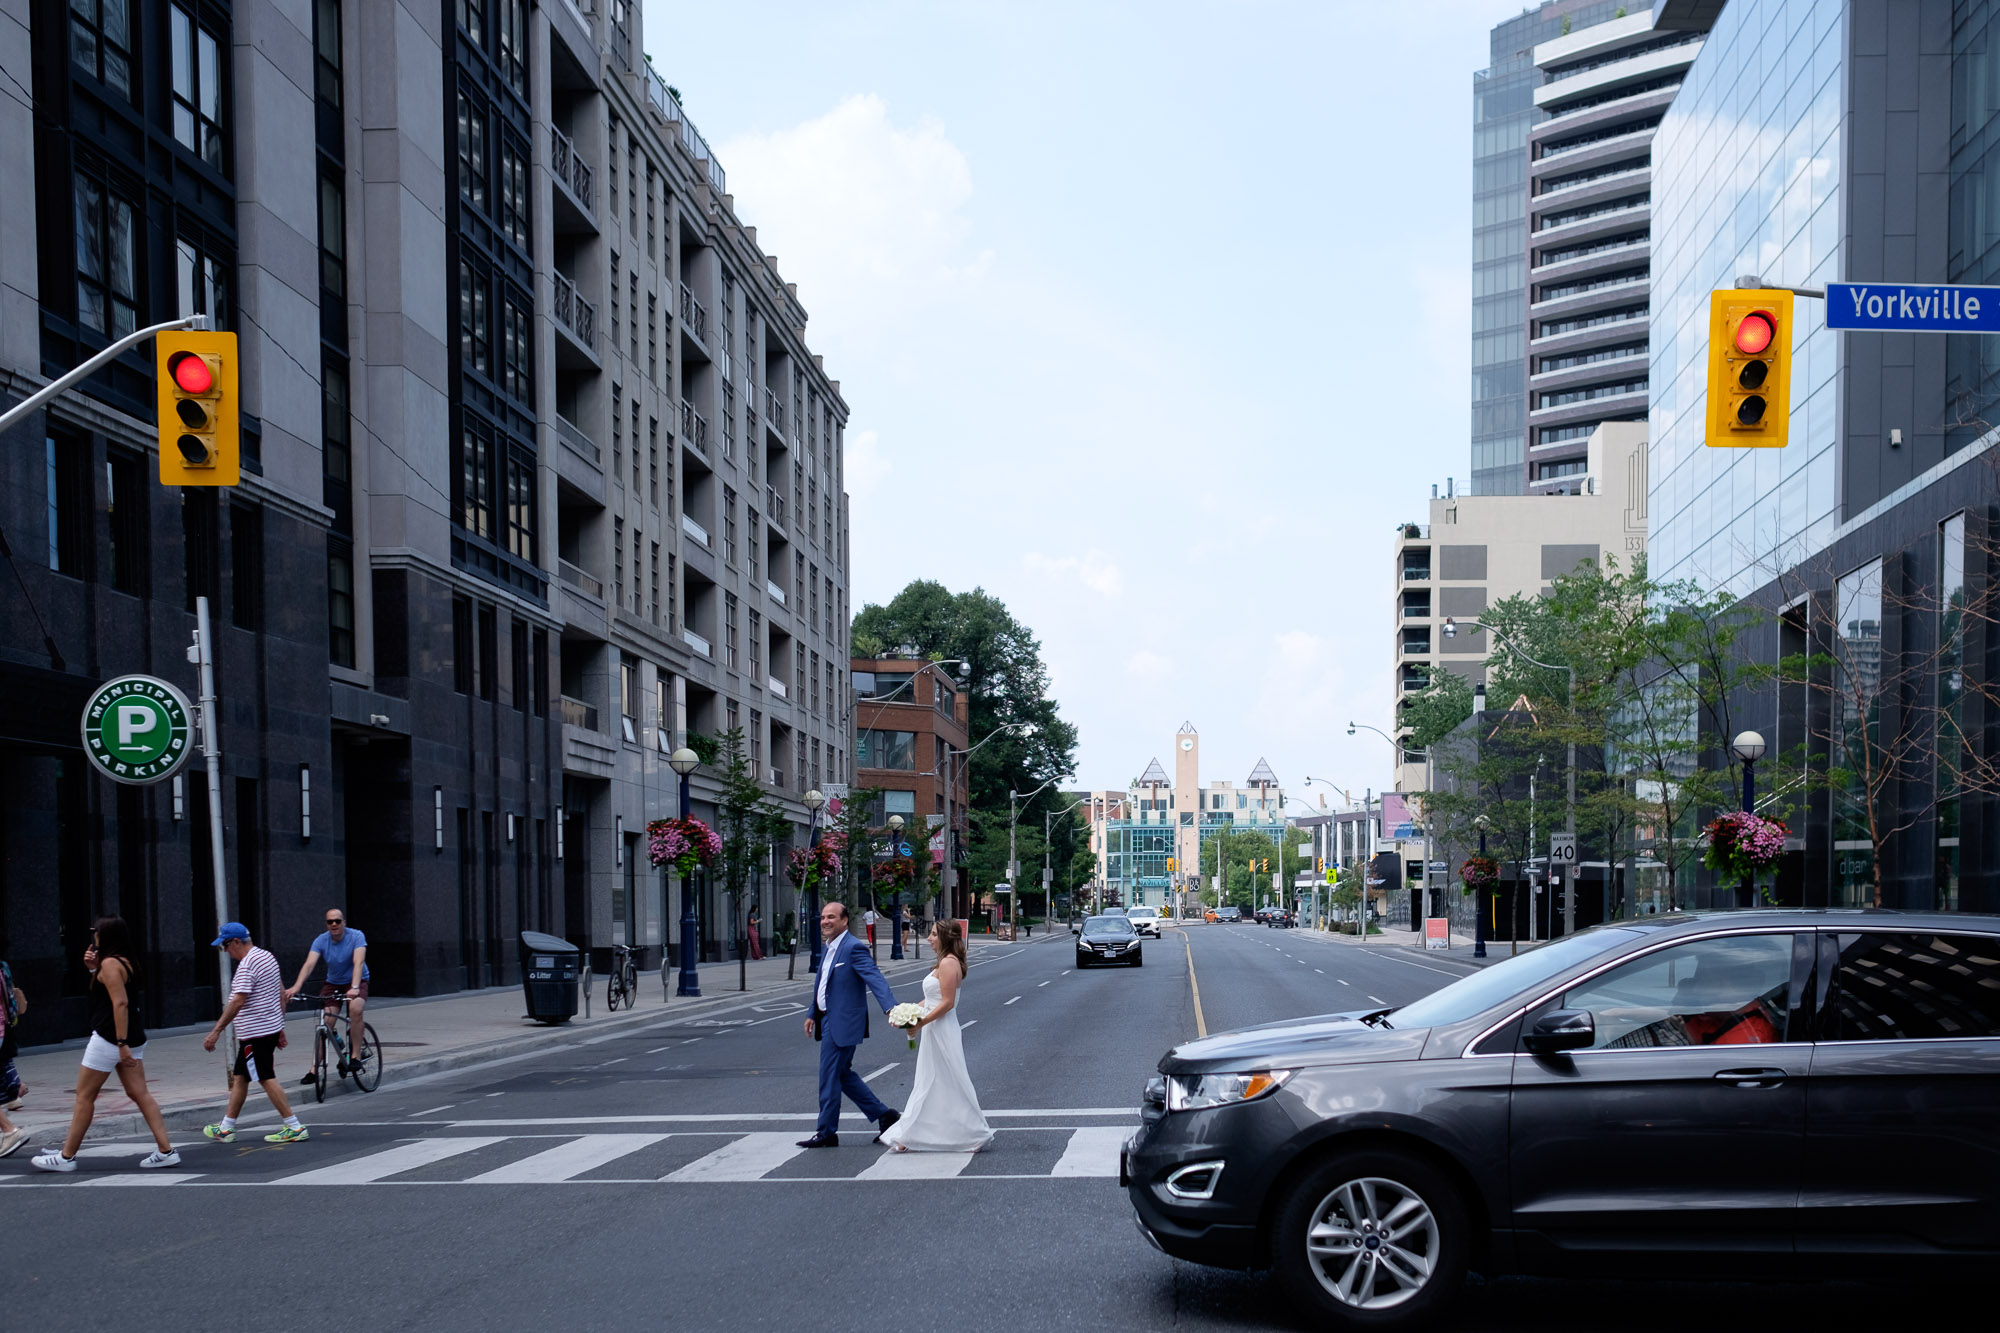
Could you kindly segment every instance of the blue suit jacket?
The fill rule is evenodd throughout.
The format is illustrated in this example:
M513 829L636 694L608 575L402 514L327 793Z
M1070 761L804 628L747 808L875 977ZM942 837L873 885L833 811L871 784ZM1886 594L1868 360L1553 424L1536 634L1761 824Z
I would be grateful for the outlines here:
M864 944L850 934L842 936L838 949L828 949L822 957L822 968L828 972L825 1010L823 1015L818 1011L816 978L814 1006L819 1038L841 1046L857 1046L869 1033L867 998L872 993L886 1015L895 1002L891 991Z

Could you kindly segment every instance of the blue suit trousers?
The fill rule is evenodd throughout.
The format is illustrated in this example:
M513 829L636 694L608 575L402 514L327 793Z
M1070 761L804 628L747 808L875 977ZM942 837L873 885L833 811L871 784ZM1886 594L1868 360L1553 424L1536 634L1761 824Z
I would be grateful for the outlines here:
M872 1091L867 1084L851 1067L858 1045L840 1046L824 1038L820 1044L818 1134L826 1135L836 1134L843 1093L855 1103L869 1121L878 1121L891 1110Z

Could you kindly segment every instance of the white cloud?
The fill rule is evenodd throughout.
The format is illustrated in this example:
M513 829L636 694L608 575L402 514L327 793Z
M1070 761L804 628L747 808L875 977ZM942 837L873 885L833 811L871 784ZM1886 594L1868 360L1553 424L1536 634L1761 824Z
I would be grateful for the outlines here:
M1173 663L1167 658L1149 650L1141 649L1133 654L1126 662L1124 670L1130 676L1146 678L1156 678L1165 676L1171 669Z
M1123 590L1123 577L1120 568L1104 553L1093 548L1081 556L1050 557L1038 552L1030 552L1023 556L1023 564L1031 571L1079 584L1105 597L1118 596Z

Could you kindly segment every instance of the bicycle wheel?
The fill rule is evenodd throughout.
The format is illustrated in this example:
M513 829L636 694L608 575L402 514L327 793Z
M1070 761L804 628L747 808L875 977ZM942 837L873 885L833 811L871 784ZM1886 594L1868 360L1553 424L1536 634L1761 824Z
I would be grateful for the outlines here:
M636 962L628 961L624 971L625 980L624 987L627 997L627 1008L636 1008L638 989L638 975Z
M358 1087L365 1092L372 1092L379 1085L383 1064L383 1053L375 1031L372 1026L363 1022L364 1032L359 1055L351 1064L351 1071ZM350 1026L350 1046L354 1045L353 1034Z
M616 1012L622 1000L626 999L623 970L614 966L607 980L606 1008L608 1012Z
M313 1088L316 1102L323 1102L328 1088L327 1074L329 1037L325 1026L316 1026L315 1048L313 1063Z

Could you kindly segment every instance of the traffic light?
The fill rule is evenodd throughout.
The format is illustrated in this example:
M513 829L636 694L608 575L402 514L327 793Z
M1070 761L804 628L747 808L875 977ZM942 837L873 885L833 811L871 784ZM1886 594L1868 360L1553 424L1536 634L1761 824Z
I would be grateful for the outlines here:
M1173 857L1169 857L1166 861L1166 869L1168 873L1175 873L1177 869L1177 859Z
M164 486L227 486L239 483L239 443L237 339L234 333L178 331L156 335L160 480Z
M1711 447L1783 447L1787 442L1789 418L1789 385L1793 338L1793 293L1771 289L1731 289L1712 292L1707 403L1707 444Z

